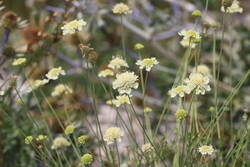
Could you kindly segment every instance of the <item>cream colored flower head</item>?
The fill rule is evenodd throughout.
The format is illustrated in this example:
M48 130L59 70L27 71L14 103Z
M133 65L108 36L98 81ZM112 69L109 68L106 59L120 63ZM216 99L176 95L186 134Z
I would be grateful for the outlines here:
M132 11L126 4L122 3L119 3L115 5L112 10L114 14L123 15L131 14L132 12Z
M45 135L38 135L38 138L37 136L36 141L41 142L47 139L47 136Z
M149 113L153 111L152 108L148 107L145 107L143 111L145 113Z
M137 43L136 45L135 43L134 49L136 50L140 50L144 48L144 45L140 44L142 43Z
M46 75L46 77L50 80L57 80L60 75L65 75L65 71L61 68L63 67L59 67L57 68L52 68Z
M66 85L62 84L58 84L54 89L52 93L50 94L54 97L59 96L65 94L69 94L73 92L71 88Z
M26 62L26 58L17 58L19 59L15 59L12 64L14 66L16 66L24 64Z
M77 139L80 144L85 144L89 138L88 136L84 135L81 136L77 138Z
M197 66L197 71L195 67L193 70L193 72L197 72L202 74L205 75L210 75L210 69L208 68L209 67L203 64Z
M109 68L114 69L120 69L122 67L128 67L128 65L126 61L121 58L117 57L114 57L110 62L108 65Z
M195 48L198 42L200 42L201 38L201 37L200 33L194 30L183 30L178 33L178 34L183 37L183 38L180 43L183 47L188 47Z
M4 96L5 95L5 91L3 90L0 91L0 96Z
M198 94L204 95L206 91L210 91L211 89L209 84L210 80L208 76L206 75L200 74L202 73L192 72L189 77L189 78L183 81L186 83L188 91L191 92L193 90L195 90L196 95L200 95Z
M128 96L126 95L119 95L121 96L117 96L116 99L112 100L112 104L116 106L117 107L119 107L123 104L130 104L130 101Z
M139 84L138 85L137 79L138 81L138 76L133 73L135 72L123 72L125 73L121 73L116 75L116 79L114 80L112 84L113 88L114 89L119 90L117 91L121 94L125 94L130 95L132 90L133 89L137 89Z
M98 75L98 77L103 77L103 78L111 76L115 75L114 74L114 72L113 71L109 69L105 69L105 70L100 71Z
M173 98L177 96L178 95L180 97L184 97L185 93L190 93L191 91L190 92L186 85L180 85L176 87L175 87L170 90L169 89L169 94L171 98Z
M83 26L86 26L87 23L83 20L81 19L79 20L74 20L72 21L67 23L62 27L61 28L63 31L63 35L72 34L77 33L75 32L81 31Z
M84 154L80 159L80 163L84 165L90 165L93 161L94 160L92 155L87 153L88 154Z
M68 140L66 138L62 137L58 137L53 140L53 145L52 143L51 149L55 150L58 149L64 148L70 146L70 144Z
M211 155L216 151L214 149L211 145L207 146L209 145L204 145L200 147L199 146L198 151L203 155Z
M47 84L49 81L50 80L44 79L43 80L37 79L39 80L29 81L29 86L30 86L27 90L28 93L38 88L43 85Z
M121 141L121 137L125 134L124 133L120 128L116 127L110 127L112 128L108 128L105 133L104 136L104 141L108 142L107 143L107 144L111 144L115 142L116 140L116 142L120 142Z
M155 65L159 64L159 62L155 59L157 58L152 57L154 58L146 58L142 60L138 60L136 63L136 65L138 65L140 69L144 69L145 68L147 72L151 71L151 68Z
M153 151L154 151L154 149L150 143L145 143L147 144L143 144L141 148L142 152L145 153L149 153Z
M225 11L225 7L223 6L222 5L221 9L222 12L231 13L242 13L243 12L243 8L241 6L240 8L239 1L238 0L234 0L231 6L227 7Z

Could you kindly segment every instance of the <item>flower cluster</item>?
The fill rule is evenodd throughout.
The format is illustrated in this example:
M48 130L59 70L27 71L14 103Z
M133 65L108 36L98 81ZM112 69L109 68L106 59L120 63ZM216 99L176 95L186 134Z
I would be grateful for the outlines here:
M194 30L183 30L178 33L181 36L183 36L183 38L180 43L183 47L188 47L195 48L198 42L200 42L201 38L201 37L200 33Z
M136 63L136 65L138 65L140 69L144 69L145 68L147 72L151 71L151 68L155 65L159 64L159 62L155 59L157 58L152 57L154 58L146 58L142 60L138 60Z
M86 26L87 23L83 20L81 19L79 20L74 20L70 22L66 23L63 27L60 28L63 30L63 35L72 34L73 34L78 31L81 31L83 26Z
M77 138L77 139L80 144L85 144L89 137L85 135L83 135Z
M154 149L150 143L145 143L147 144L143 144L141 148L142 152L145 153L149 153L153 151L154 151Z
M55 96L59 96L63 94L68 94L73 92L71 88L66 85L62 84L60 84L56 86L51 94L51 95L55 97Z
M239 2L238 0L234 0L232 4L230 4L232 5L228 7L222 6L221 9L222 12L231 13L242 13L243 12L243 8L240 7Z
M187 115L187 111L183 109L179 109L177 110L175 116L176 114L176 119L180 121L184 119Z
M30 144L32 143L33 139L33 137L31 136L27 136L25 139L25 144L29 145Z
M58 137L54 139L52 144L51 149L55 150L58 149L64 148L70 146L70 144L68 140L63 137Z
M105 133L104 136L104 141L108 142L107 143L107 144L111 144L115 142L119 142L121 141L121 137L125 134L124 133L120 128L116 127L110 127L112 128L108 128Z
M119 3L117 4L113 7L112 12L115 14L124 15L133 13L132 12L132 11L126 4L122 3Z
M93 156L92 155L87 153L88 154L84 154L80 159L80 164L86 165L90 165L93 161Z
M199 147L198 151L203 155L212 155L215 151L211 145L210 146L206 145L202 145L204 146Z
M75 126L73 125L69 125L65 128L64 133L67 135L72 134L74 132L75 128Z
M112 83L113 89L117 89L120 94L125 94L130 95L132 90L133 89L137 89L139 85L137 81L138 80L138 76L133 73L135 72L125 72L123 73L117 74L116 77L115 81Z

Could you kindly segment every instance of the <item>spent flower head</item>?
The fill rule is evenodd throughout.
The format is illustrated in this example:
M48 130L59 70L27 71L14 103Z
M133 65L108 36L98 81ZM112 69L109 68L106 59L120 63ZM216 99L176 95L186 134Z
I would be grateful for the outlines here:
M138 65L140 69L144 69L145 68L147 72L151 71L151 68L155 65L159 64L159 62L155 59L157 58L152 57L154 58L146 58L142 60L138 60L136 63L136 65Z
M110 127L112 128L108 128L105 133L104 136L104 141L108 142L107 143L107 144L111 144L115 142L119 142L121 141L121 137L125 134L124 133L120 128L116 127Z
M85 144L89 138L88 136L84 135L81 136L77 138L77 139L80 144Z
M120 3L116 4L113 8L112 11L114 14L123 15L131 14L132 12L132 11L126 4L122 3Z
M114 80L112 84L113 88L113 89L117 89L120 94L125 94L130 95L132 90L133 89L137 89L139 85L137 81L138 80L138 76L133 73L135 72L130 72L126 71L128 72L124 72L116 75L116 79Z
M81 19L79 20L74 20L67 23L62 27L61 28L63 32L63 35L72 34L77 33L75 32L81 31L83 26L86 26L87 23L83 20Z
M14 66L18 66L24 64L26 62L26 58L18 58L14 60L12 64Z

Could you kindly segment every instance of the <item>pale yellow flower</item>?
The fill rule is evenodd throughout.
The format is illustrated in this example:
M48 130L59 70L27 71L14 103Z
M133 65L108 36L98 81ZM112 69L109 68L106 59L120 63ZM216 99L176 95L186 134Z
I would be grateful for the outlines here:
M98 75L100 77L104 77L104 78L109 76L113 76L114 74L114 72L113 71L109 69L105 69L105 70L100 71Z
M130 101L128 96L126 95L120 95L122 96L117 96L116 99L112 100L112 104L116 106L117 107L119 107L123 104L130 104Z
M176 87L171 89L170 91L169 89L169 94L171 98L173 98L177 96L178 95L180 97L184 97L185 93L189 93L192 91L188 92L190 91L188 90L186 85L180 85Z
M53 97L62 95L63 94L68 94L73 92L71 88L66 85L62 84L60 84L56 86L53 91L51 95L53 96Z
M32 143L33 139L33 137L31 136L27 136L25 139L25 144L29 145L30 144Z
M129 14L133 13L132 12L132 11L126 4L122 3L119 3L115 5L112 10L114 14L124 15Z
M83 136L78 137L78 142L81 144L85 144L89 138L89 137L85 135L81 135Z
M0 92L0 96L4 96L5 92L6 91L1 90Z
M79 20L74 20L70 22L66 23L63 27L60 28L63 30L63 35L72 34L73 34L78 31L81 31L83 26L86 26L87 23L83 20L81 19Z
M197 42L200 42L201 38L201 37L200 33L194 30L183 30L178 33L178 34L183 37L183 38L180 43L183 47L188 47L195 48L197 44Z
M153 111L150 107L145 107L143 111L145 113L149 113Z
M137 43L136 45L135 43L134 49L136 50L140 50L144 48L144 45L143 45L139 43Z
M16 66L24 64L26 62L26 58L17 58L19 59L15 59L12 64L14 66Z
M65 75L65 71L61 69L63 68L61 67L57 67L59 68L52 68L46 75L46 77L50 80L54 80L59 79L57 78L61 75Z
M199 147L199 149L198 149L201 154L204 155L212 155L215 151L211 145L210 146L206 145L202 145L204 146Z
M134 72L123 72L125 73L121 73L116 75L116 79L114 80L112 84L113 88L113 89L117 89L120 94L125 94L130 95L130 94L132 90L133 89L137 89L139 84L138 85L137 79L138 81L138 76L135 75Z
M150 143L145 143L147 144L143 144L141 148L142 152L144 153L148 153L154 151L154 149Z
M222 12L231 13L242 13L243 12L243 8L241 6L240 8L239 1L238 0L234 0L231 6L227 7L225 11L225 7L223 6L222 5L221 9Z
M46 140L47 138L47 136L43 135L39 135L36 139L36 141L40 142Z
M68 140L63 137L58 137L53 140L53 145L52 143L51 149L55 150L53 149L59 149L64 148L70 146L70 144Z
M67 135L74 133L75 127L74 125L69 125L65 128L64 133Z
M124 133L120 128L116 127L110 127L112 128L108 128L105 133L104 136L104 141L108 142L107 143L107 144L111 144L115 142L119 142L121 141L121 137L125 134Z
M30 81L29 80L29 84L30 86L27 90L28 93L38 88L43 85L47 84L49 81L50 80L45 79L41 80L39 79L37 80L32 81L34 80Z
M175 116L176 114L176 119L179 120L183 120L187 115L187 111L183 109L179 109L177 110Z
M121 58L117 57L114 57L110 62L108 65L109 68L114 69L120 69L122 67L128 67L128 65L126 61Z
M209 67L203 64L197 66L197 71L196 70L196 68L193 69L193 72L196 72L203 74L204 75L210 75L210 69L208 68Z
M93 161L94 160L92 155L90 154L84 154L80 159L80 163L84 165L90 165Z
M151 68L155 65L159 64L159 62L155 59L157 58L152 57L154 58L146 58L142 60L138 60L136 63L136 65L138 65L140 69L144 69L145 68L147 72L151 71Z
M209 84L210 80L208 76L206 75L200 74L202 73L192 72L189 77L189 78L184 80L184 81L187 85L187 89L189 93L190 92L195 89L195 90L196 95L200 95L198 94L204 95L206 91L210 91L211 89Z

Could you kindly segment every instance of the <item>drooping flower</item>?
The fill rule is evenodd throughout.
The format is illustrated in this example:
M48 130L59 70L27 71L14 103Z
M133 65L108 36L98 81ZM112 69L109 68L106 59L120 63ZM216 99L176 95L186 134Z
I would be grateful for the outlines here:
M203 155L212 155L215 151L213 148L213 146L209 145L210 146L206 145L202 145L204 146L199 147L198 151Z
M19 59L15 59L12 64L14 66L16 66L24 64L26 62L26 58L17 58Z
M140 69L144 69L145 68L147 72L151 71L151 68L155 65L159 64L159 62L155 59L157 58L152 57L154 58L146 58L142 60L138 60L136 63L136 65L138 65Z
M154 151L154 149L150 143L145 143L147 144L143 144L141 148L142 152L144 153L148 153Z
M211 89L209 84L210 80L208 76L206 75L200 74L202 73L193 72L188 76L190 77L184 80L184 81L187 85L187 89L190 93L193 90L195 90L196 95L200 95L198 94L204 95L206 91L210 91Z
M121 58L117 57L114 57L110 62L108 65L109 68L114 69L120 69L122 67L128 67L128 65L126 61Z
M70 146L70 144L67 139L66 139L63 137L58 137L53 140L53 145L52 143L51 149L56 150L54 149L59 149L64 148Z
M80 163L84 165L90 165L93 161L93 156L90 154L84 154L80 159Z
M116 4L113 8L112 11L114 14L125 15L133 13L132 12L132 11L126 4L122 3L120 3Z
M172 90L169 90L170 97L173 98L177 96L178 95L180 97L184 97L185 93L189 93L192 91L188 92L190 91L188 90L186 85L180 85L176 87L171 89Z
M231 5L231 6L228 7L222 6L221 9L222 12L231 13L242 13L243 12L243 8L241 6L240 8L239 1L238 0L234 0ZM226 7L226 11L225 9Z
M108 142L107 143L107 144L111 144L115 142L119 142L121 141L121 137L125 134L124 133L120 128L116 127L110 127L112 128L108 128L105 133L104 136L104 141Z
M112 100L112 104L116 106L117 107L119 107L123 104L130 104L130 101L128 96L126 95L119 95L121 96L117 96L116 99Z
M183 47L188 47L195 48L198 42L200 42L201 38L201 37L200 33L194 30L183 30L178 33L178 34L183 37L183 38L180 43Z
M123 73L117 74L116 77L115 81L113 81L112 86L113 84L113 89L117 89L120 94L125 94L130 95L130 94L132 90L133 89L137 89L139 84L138 85L137 79L138 81L138 76L135 75L134 72L125 72Z
M83 26L86 26L87 23L83 20L81 19L79 20L74 20L67 23L62 27L61 28L63 31L63 35L72 34L76 33L77 31L81 31Z
M66 85L62 84L60 84L56 86L51 94L53 97L62 95L63 94L68 94L73 92L71 88Z
M74 132L75 128L75 126L73 125L69 125L65 128L64 133L67 135L72 134Z
M109 69L105 69L105 70L100 71L98 75L100 77L104 77L104 78L109 76L113 76L114 74L114 72L113 71Z
M33 139L33 137L31 136L27 136L25 139L25 144L29 145L30 144L32 143Z
M85 144L89 137L85 135L81 135L83 136L78 137L78 142L81 144Z
M65 71L61 68L63 67L59 67L57 68L52 68L46 75L46 77L50 80L54 80L59 79L57 78L61 75L65 75Z

